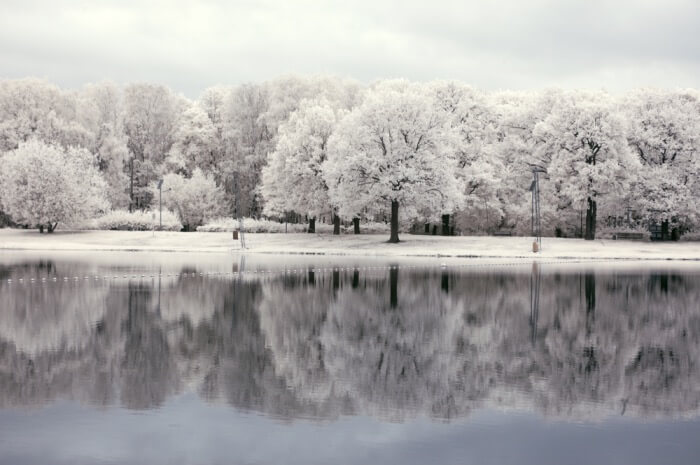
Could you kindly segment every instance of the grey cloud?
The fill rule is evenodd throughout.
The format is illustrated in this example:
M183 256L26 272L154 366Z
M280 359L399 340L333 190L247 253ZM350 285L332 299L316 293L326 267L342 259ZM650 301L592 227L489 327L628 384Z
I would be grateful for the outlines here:
M194 98L208 85L266 80L285 73L331 73L369 81L392 76L412 79L455 78L486 88L537 88L554 85L610 88L614 90L647 85L670 87L700 87L700 4L692 0L553 1L391 1L323 2L303 1L224 2L139 2L129 1L84 2L5 1L0 24L0 77L40 76L71 88L106 78L118 82L149 81L163 83Z

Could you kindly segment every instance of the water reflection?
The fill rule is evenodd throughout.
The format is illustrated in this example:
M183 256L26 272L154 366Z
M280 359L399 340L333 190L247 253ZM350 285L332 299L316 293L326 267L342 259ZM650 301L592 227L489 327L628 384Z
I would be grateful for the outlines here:
M333 419L343 415L367 415L399 422L418 415L447 420L464 416L482 407L519 408L567 419L594 419L613 415L665 417L696 416L700 403L700 378L696 361L700 352L700 284L694 272L554 269L538 266L515 272L497 268L475 272L456 272L451 269L415 270L397 267L382 271L313 271L259 279L225 278L191 276L147 281L51 282L52 276L90 275L86 265L43 261L0 267L2 314L0 322L0 407L39 406L62 397L100 406L120 405L130 409L157 408L176 393L197 392L202 398L284 419L304 418ZM18 277L35 278L35 284L17 284Z

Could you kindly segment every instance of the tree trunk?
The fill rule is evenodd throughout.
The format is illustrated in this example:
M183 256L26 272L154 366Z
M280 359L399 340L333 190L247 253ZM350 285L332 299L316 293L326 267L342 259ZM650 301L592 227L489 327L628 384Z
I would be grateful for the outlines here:
M424 232L425 234L429 234L430 232L430 223L425 223L424 228Z
M315 224L316 218L314 217L309 219L308 233L315 233Z
M48 226L48 233L53 233L57 226L58 222L54 223L49 223Z
M356 217L354 218L353 219L353 224L354 234L360 234L360 218Z
M352 282L352 288L355 289L359 287L359 271L358 269L354 269L353 273Z
M39 225L39 230L40 234L43 234L44 232L44 225L42 224L43 225Z
M133 155L130 160L130 193L129 212L133 212L134 196L134 162Z
M392 200L391 205L391 231L390 236L389 243L398 243L399 241L398 228L399 230L399 202L396 200Z
M398 266L392 265L389 272L390 276L390 308L397 308L398 304Z
M597 206L596 201L589 197L588 200L588 207L586 213L586 219L585 240L594 240L596 231L596 214Z
M450 225L449 227L450 219L450 215L448 214L443 214L442 217L442 236L446 236L450 235Z
M334 296L337 292L337 291L340 287L340 271L336 269L335 268L332 274L332 285L334 293Z
M674 227L671 231L671 240L674 241L679 241L680 239L681 233L680 235L680 230L678 227Z
M669 239L669 221L667 220L663 220L661 226L661 232L662 240L666 241L667 240Z
M336 214L334 212L333 217L333 235L340 235L340 217Z
M592 273L587 273L584 280L586 311L586 331L589 336L592 332L595 320L596 300L596 284L595 275Z

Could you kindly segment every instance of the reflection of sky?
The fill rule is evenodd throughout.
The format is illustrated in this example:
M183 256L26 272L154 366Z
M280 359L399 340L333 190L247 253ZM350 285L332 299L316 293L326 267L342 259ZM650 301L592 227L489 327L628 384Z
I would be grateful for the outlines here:
M620 418L592 424L552 422L532 414L492 411L477 411L466 420L446 424L421 418L402 423L387 423L364 417L345 417L333 422L284 422L207 403L193 393L169 399L161 409L137 412L119 409L97 410L70 402L58 402L51 406L34 411L0 410L0 463L17 465L40 464L73 465L99 463L183 464L187 463L226 464L282 463L301 464L428 464L432 463L489 464L638 464L695 464L700 453L700 420L681 422L640 422Z

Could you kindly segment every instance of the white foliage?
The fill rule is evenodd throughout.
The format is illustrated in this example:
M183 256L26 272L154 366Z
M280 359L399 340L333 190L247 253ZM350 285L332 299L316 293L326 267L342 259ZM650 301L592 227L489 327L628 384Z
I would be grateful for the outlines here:
M38 139L50 144L58 144L64 147L71 145L86 146L89 136L88 132L76 119L76 111L74 99L68 94L63 92L56 86L45 81L31 78L25 79L0 81L0 153L15 149L22 143L34 138Z
M84 149L70 148L66 150L35 140L20 144L17 149L7 153L0 160L3 169L0 175L0 196L3 200L3 207L16 222L32 225L54 225L60 222L74 222L90 217L107 208L108 203L105 197L105 183L98 172L93 156Z
M332 108L327 100L303 100L298 108L280 128L275 151L269 154L267 166L263 170L261 191L266 202L265 214L281 214L287 211L295 211L313 218L331 210L331 204L327 194L328 188L322 174L323 165L327 158L328 142L338 120L342 115L339 110Z
M112 208L124 208L128 206L129 200L127 192L129 184L125 169L129 156L127 145L127 139L124 129L124 106L121 90L115 85L110 82L86 86L78 96L78 117L81 123L87 130L90 136L87 147L96 157L98 166L108 186L108 195Z
M178 215L167 209L160 211L156 209L151 211L140 211L129 212L125 210L112 210L94 220L91 225L94 228L100 230L120 230L143 231L159 229L162 223L162 230L179 231L183 228Z
M578 207L589 199L596 201L607 198L624 196L629 190L639 171L639 162L630 150L626 140L627 130L625 121L615 110L614 103L608 94L598 93L571 92L564 95L552 107L548 116L534 127L533 135L536 139L535 154L536 162L546 168L549 187L566 206Z
M458 137L443 112L436 111L428 94L423 86L402 81L385 81L368 91L362 104L341 120L336 131L329 142L329 156L324 171L324 177L329 187L331 201L339 207L341 216L353 217L367 208L377 208L393 201L398 202L403 210L402 215L409 218L416 217L424 210L436 212L449 211L460 205L463 196L456 179L457 162L454 155Z
M162 196L162 204L177 213L186 229L194 230L208 219L218 216L225 210L223 191L216 184L213 178L209 175L205 175L200 169L196 168L193 173L191 178L186 178L178 174L170 173L163 177ZM152 196L157 200L159 193L156 185L151 185Z
M165 163L171 168L181 171L190 176L196 167L210 172L216 172L218 167L217 150L217 130L206 112L197 105L191 105L183 114L173 136L174 142Z
M629 123L629 144L642 163L641 175L635 191L633 206L646 217L657 220L690 219L696 220L700 210L698 206L697 195L700 191L700 155L700 94L694 90L663 91L646 89L628 93L623 99L622 111Z

